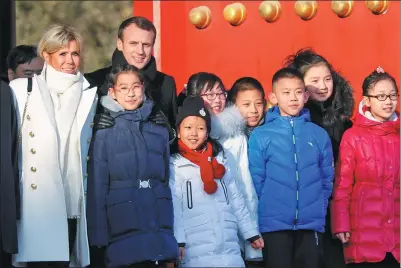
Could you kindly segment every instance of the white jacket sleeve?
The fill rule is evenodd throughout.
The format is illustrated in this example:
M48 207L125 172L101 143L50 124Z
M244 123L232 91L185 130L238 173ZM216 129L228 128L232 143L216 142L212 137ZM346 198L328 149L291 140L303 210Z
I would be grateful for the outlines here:
M245 200L242 194L238 188L237 182L234 178L227 186L230 204L234 212L240 232L244 239L248 239L253 237L259 235L258 229L257 222L250 217L249 211L245 203Z
M237 156L237 173L237 177L238 185L239 189L244 196L245 201L249 211L251 219L256 222L258 227L258 199L253 183L251 175L249 170L248 155L247 140L245 136L241 135L239 139L238 145ZM245 260L251 260L258 261L262 260L262 251L257 249L252 248L249 241L245 241Z
M174 235L178 243L186 243L184 226L183 207L183 198L182 189L180 181L176 176L177 176L174 171L174 166L170 164L170 170L169 185L171 190L173 202L174 214Z
M237 157L238 161L237 179L239 183L238 187L244 196L246 204L249 210L250 215L253 220L258 221L258 199L253 183L249 169L247 143L246 137L242 135L239 141L239 145Z

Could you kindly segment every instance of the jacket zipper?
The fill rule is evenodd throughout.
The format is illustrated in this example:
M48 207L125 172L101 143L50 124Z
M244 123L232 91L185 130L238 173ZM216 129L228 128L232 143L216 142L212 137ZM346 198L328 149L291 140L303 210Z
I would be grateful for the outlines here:
M222 186L224 193L227 204L229 204L229 202L227 190L226 186L224 182L225 181L220 180L220 182Z
M295 171L297 187L296 192L296 209L295 213L294 224L293 229L296 230L296 227L298 218L298 214L299 188L299 178L297 162L296 145L296 141L294 131L294 122L292 118L291 117L290 122L292 131L292 135L294 151L294 160L296 167L296 171Z
M192 190L192 186L191 181L186 181L187 195L187 203L188 209L192 209L193 207Z

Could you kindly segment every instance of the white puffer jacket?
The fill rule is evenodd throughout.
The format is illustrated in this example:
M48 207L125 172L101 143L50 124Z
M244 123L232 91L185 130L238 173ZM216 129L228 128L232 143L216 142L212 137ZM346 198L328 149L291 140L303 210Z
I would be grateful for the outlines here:
M239 110L236 106L232 105L227 107L219 114L211 117L211 123L212 123L210 136L222 145L228 162L235 172L235 177L240 190L245 199L246 204L250 213L251 219L257 222L258 220L258 199L249 170L248 164L247 139L245 134L246 122ZM241 247L245 252L245 260L255 261L259 261L263 259L261 250L257 250L251 247L250 243L248 241L241 239L240 242Z
M172 192L174 209L174 233L178 243L185 243L185 259L181 262L181 267L245 267L241 254L238 235L238 230L246 240L259 234L257 222L251 219L243 197L237 186L237 182L233 177L232 169L221 154L215 158L226 167L226 172L223 178L216 181L218 188L214 194L207 194L204 190L199 167L177 153L170 160L170 187Z

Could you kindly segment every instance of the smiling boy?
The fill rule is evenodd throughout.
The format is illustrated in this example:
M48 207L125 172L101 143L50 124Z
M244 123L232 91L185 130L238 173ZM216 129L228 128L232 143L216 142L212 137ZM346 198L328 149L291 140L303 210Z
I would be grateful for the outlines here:
M328 200L332 190L332 182L334 173L332 149L329 137L325 130L311 122L309 111L303 107L308 97L301 74L293 69L284 68L276 72L272 80L273 92L269 94L269 101L278 106L271 107L266 115L265 123L253 131L250 137L248 154L250 171L259 200L259 230L262 234L266 245L263 252L266 267L273 268L291 268L296 267L321 268L322 236L324 231L326 211Z

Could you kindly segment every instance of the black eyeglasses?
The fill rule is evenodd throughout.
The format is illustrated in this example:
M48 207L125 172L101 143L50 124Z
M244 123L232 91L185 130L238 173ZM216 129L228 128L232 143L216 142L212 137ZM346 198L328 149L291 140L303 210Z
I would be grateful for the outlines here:
M202 94L199 96L204 96L210 101L215 100L218 95L220 99L223 100L227 98L227 93L225 92L221 92L219 93L214 93Z
M367 95L365 96L370 97L378 99L380 101L384 101L388 99L386 98L390 98L390 100L394 101L398 99L398 94L394 93L388 95L386 94L371 95Z

